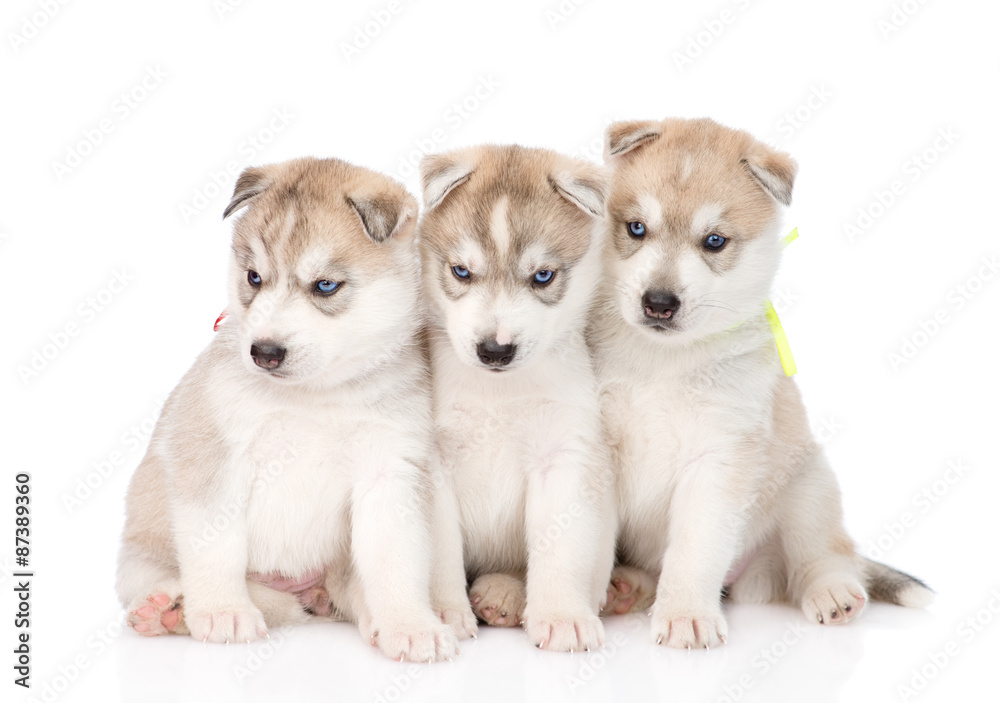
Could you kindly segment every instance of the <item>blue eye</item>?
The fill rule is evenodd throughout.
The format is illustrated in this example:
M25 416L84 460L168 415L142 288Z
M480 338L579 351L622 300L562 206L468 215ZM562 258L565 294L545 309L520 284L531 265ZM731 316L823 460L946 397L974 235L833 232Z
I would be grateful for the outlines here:
M458 278L464 280L468 280L470 277L470 272L466 267L458 265L454 265L451 269L454 275Z
M328 295L331 294L340 287L341 283L329 280L321 280L316 282L315 289L319 293Z
M628 231L630 235L637 238L645 236L646 230L645 225L641 222L638 221L628 222Z
M704 243L707 248L713 250L719 250L725 246L727 239L718 234L713 233L706 238Z
M255 271L249 269L247 278L249 283L253 286L260 286L262 281L260 275Z
M555 272L551 270L538 270L533 277L533 282L540 285L547 285L554 279Z

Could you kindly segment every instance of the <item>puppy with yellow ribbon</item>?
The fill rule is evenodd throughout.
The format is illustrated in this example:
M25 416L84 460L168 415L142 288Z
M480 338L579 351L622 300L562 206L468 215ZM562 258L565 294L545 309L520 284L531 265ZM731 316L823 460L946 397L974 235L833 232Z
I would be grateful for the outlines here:
M809 427L803 402L792 377L796 368L777 314L768 299L781 256L781 206L789 206L797 167L792 159L748 135L706 119L613 123L606 132L605 155L612 179L606 219L605 283L587 334L595 361L606 429L614 456L619 514L619 557L604 612L620 613L651 606L651 639L660 645L704 649L725 643L728 635L721 595L739 602L789 601L800 607L808 619L823 625L846 623L858 615L871 598L913 607L928 603L932 592L919 580L861 556L844 528L838 483Z

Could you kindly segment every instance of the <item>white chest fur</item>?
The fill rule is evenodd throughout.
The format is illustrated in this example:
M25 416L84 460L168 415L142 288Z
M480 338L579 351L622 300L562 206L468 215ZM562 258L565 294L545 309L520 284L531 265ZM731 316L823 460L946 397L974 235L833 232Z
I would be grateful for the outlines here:
M530 368L503 375L466 367L444 347L435 351L435 398L438 433L439 464L455 489L470 572L525 569L529 550L525 530L528 484L536 477L544 477L563 456L576 454L595 456L602 440L594 378L583 346L578 352L559 359L543 359Z
M379 401L385 390L372 385L354 388L341 388L328 392L297 392L293 389L270 392L248 393L244 387L239 404L228 402L234 394L224 390L214 394L213 405L219 417L228 417L221 430L231 451L228 470L232 482L231 499L215 510L214 522L226 523L229 514L240 510L246 517L248 571L261 573L276 572L293 577L328 566L335 561L350 559L351 504L356 492L380 480L387 466L404 456L421 466L426 459L429 410L426 397L414 392L409 401ZM409 378L387 380L405 385Z
M616 467L622 542L634 562L656 570L669 537L667 528L671 500L679 485L699 473L725 471L728 464L759 436L763 443L769 432L776 354L765 327L752 323L708 344L676 348L641 337L636 331L624 330L598 337L597 356L602 408Z
M349 531L350 465L358 460L348 448L350 433L362 429L342 416L325 408L274 411L254 428L253 437L240 461L252 474L246 506L248 537L249 570L259 572L281 572L293 576L326 566L347 549Z

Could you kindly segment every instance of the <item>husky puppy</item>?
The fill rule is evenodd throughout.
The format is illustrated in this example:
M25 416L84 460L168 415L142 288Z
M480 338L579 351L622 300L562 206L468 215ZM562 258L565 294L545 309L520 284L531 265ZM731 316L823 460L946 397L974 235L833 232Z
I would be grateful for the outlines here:
M430 387L420 342L419 263L413 236L417 203L402 187L382 175L337 160L302 159L243 171L224 217L246 208L234 227L229 284L229 318L170 396L146 454L129 487L116 587L131 627L144 635L183 633L210 642L244 642L266 636L268 626L301 622L312 616L358 621L364 635L391 657L423 661L448 658L456 654L456 634L432 610L429 587L432 554L428 531L428 465L431 442Z
M525 626L531 643L548 650L582 651L603 643L603 628L598 616L613 563L615 518L611 467L602 430L594 375L583 333L599 278L605 185L600 168L547 151L513 146L482 146L423 158L420 167L426 211L419 228L425 294L431 309L430 337L437 448L436 538L446 565L463 552L466 570L437 568L432 592L448 602L465 593L467 575L473 579L470 595L476 615L491 625Z
M860 556L844 529L838 483L807 425L806 412L794 381L784 376L764 308L780 258L780 205L789 205L797 166L791 159L743 133L706 120L669 119L662 122L624 122L608 127L605 150L611 178L605 258L607 276L589 332L618 479L621 563L609 589L608 613L651 606L653 640L674 647L711 647L726 641L727 628L719 600L723 590L739 603L788 600L799 605L809 619L824 624L843 624L859 614L870 597L913 607L928 603L931 592L918 580Z

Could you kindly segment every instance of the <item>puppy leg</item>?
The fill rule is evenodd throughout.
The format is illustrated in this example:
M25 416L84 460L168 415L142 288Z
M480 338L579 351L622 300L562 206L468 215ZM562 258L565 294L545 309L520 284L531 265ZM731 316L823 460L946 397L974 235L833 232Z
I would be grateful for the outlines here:
M680 648L710 648L726 643L727 625L722 611L720 598L726 574L740 553L745 520L741 510L739 493L731 488L739 472L737 466L724 462L721 457L708 455L686 467L684 479L678 484L671 502L668 527L669 543L664 555L651 621L652 637L657 644Z
M216 475L216 483L208 490L186 491L174 497L175 540L180 568L185 620L193 638L208 642L248 642L267 636L267 627L262 613L250 598L247 577L248 555L248 535L245 509L251 487L252 473L244 467L232 465L222 468ZM205 526L224 523L224 527L206 535ZM190 466L186 475L199 475Z
M605 591L613 561L613 509L610 505L609 492L589 492L587 476L596 475L601 469L592 465L594 452L589 446L579 452L564 448L552 453L549 466L529 474L526 511L526 532L529 546L527 584L527 604L524 617L530 642L541 648L556 651L588 651L604 644L604 631L598 612L605 598Z
M167 634L188 634L188 629L184 621L179 570L170 534L162 528L169 520L165 499L167 487L162 465L157 457L148 455L138 467L130 484L126 502L127 517L119 557L116 584L116 588L120 601L127 611L126 624L137 632L147 636Z
M478 629L475 616L470 606L464 562L460 517L457 500L449 478L442 470L433 473L433 492L431 510L431 533L434 563L431 579L431 604L443 622L451 626L460 640L476 636Z
M788 573L789 595L792 601L799 604L808 619L821 624L840 624L848 622L861 613L868 601L868 595L862 583L863 577L855 556L855 546L843 527L840 494L835 477L823 456L818 453L807 459L801 470L791 479L782 496L782 510L779 527Z
M136 545L125 543L121 551L118 576L118 590L121 600L127 611L126 624L137 632L146 636L169 634L187 634L188 630L184 621L179 573L175 567L171 568L155 561L142 554L136 554Z
M179 574L148 562L128 559L122 576L156 584L140 592L147 594L131 597L126 606L127 610L126 623L137 632L146 636L169 634L190 634L185 621ZM248 591L252 602L262 613L267 627L279 627L305 623L310 619L310 615L329 615L331 608L325 589L311 589L298 594L279 591L250 579L248 583Z
M479 576L473 583L469 595L469 600L476 615L488 625L500 627L511 627L520 626L523 622L523 615L526 603L526 594L523 576L501 573L492 573Z
M602 616L624 614L635 611L644 611L653 605L655 598L657 583L655 578L644 570L627 566L619 565L613 570L610 583L607 588L607 595L606 602L601 611Z
M356 483L352 496L352 550L357 573L363 587L368 610L371 614L371 637L390 658L425 662L449 659L457 654L457 639L454 630L433 613L430 600L430 574L432 563L432 551L429 542L426 499L419 495L420 470L408 462L390 459L384 464L362 468L365 478ZM372 457L384 456L384 451L372 450Z

